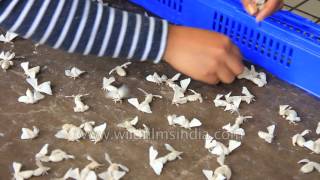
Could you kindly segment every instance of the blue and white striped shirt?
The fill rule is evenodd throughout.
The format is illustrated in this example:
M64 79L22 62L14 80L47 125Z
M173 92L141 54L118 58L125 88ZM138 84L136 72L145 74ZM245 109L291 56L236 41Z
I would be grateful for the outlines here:
M168 27L167 21L128 12L109 7L90 0L2 0L0 3L0 26L9 31L14 32L25 38L29 38L40 44L46 44L56 49L62 49L70 53L80 53L86 55L90 54L100 56L107 56L115 58L120 57L130 59L135 59L143 61L147 60L152 60L156 63L160 61L164 53L167 39Z

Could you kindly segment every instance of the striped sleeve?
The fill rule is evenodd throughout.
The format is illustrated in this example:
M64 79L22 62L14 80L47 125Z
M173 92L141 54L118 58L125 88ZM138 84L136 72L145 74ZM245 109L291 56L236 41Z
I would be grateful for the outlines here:
M155 18L120 10L89 0L2 0L0 3L0 26L9 31L14 32L25 38L30 39L41 44L46 44L56 49L62 49L70 53L80 53L84 55L89 55L106 56L116 58L118 57L143 61L152 60L157 63L162 59L167 41L168 25L167 21Z

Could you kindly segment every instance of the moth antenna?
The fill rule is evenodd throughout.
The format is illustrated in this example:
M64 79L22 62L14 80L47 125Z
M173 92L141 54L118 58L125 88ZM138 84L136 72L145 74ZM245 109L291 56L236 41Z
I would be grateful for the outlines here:
M125 63L119 67L127 68L128 66L128 65L132 64L132 62L129 62Z
M88 154L86 158L88 159L86 160L92 161L96 161L89 155Z
M105 153L105 159L111 166L112 163L111 159L108 153Z
M162 96L160 95L153 95L153 97L156 97L162 99Z
M195 90L189 89L188 88L189 91L195 94L198 94Z
M20 59L25 59L27 57L23 56L15 56L15 58Z
M139 90L145 94L146 95L150 94L148 93L144 90L140 88L137 89Z
M110 70L108 74L110 75L117 69L115 68L114 68Z

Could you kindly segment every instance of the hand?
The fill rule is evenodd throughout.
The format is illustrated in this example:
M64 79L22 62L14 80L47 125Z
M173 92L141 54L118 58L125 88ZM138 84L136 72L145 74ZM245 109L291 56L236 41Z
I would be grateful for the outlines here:
M247 12L252 15L256 16L256 21L260 22L266 18L271 15L275 12L281 9L283 6L284 5L283 0L266 0L266 2L262 10L258 10L255 3L258 0L242 0L243 5Z
M242 57L238 48L231 42L229 38L221 34L209 31L192 28L171 25L169 28L168 40L166 50L164 56L165 61L177 70L197 80L210 84L215 84L221 81L225 83L230 83L234 81L236 75L239 75L243 70Z

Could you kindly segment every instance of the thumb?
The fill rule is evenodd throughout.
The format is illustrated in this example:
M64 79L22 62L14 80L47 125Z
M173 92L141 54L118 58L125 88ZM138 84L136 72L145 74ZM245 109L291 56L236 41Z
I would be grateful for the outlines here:
M263 20L264 19L269 16L276 11L277 11L282 8L283 4L283 1L275 0L271 0L267 1L263 9L257 14L257 18L256 19L258 22Z
M245 10L251 15L256 15L258 12L258 10L254 1L255 0L242 0L242 3Z

